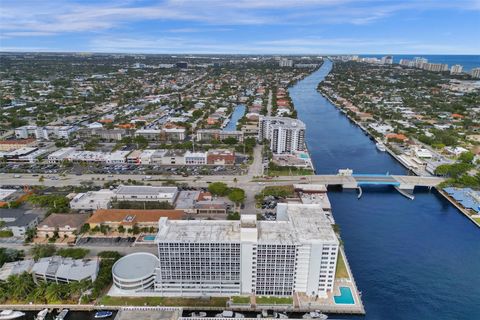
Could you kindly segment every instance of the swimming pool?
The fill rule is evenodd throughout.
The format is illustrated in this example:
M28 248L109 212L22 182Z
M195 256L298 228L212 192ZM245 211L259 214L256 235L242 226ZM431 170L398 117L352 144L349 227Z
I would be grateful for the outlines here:
M334 296L334 300L336 304L354 304L354 299L350 288L348 287L340 287L340 296Z
M301 159L309 159L309 155L305 153L300 153L299 156Z
M155 235L147 235L143 237L143 240L146 241L154 241L155 239Z

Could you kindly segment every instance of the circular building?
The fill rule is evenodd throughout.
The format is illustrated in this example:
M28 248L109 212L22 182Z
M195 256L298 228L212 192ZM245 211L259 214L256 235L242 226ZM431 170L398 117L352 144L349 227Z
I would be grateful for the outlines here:
M119 259L113 266L112 273L114 285L121 290L136 291L141 291L149 289L153 286L155 279L155 270L159 265L159 261L157 257L151 253L139 252L130 254Z

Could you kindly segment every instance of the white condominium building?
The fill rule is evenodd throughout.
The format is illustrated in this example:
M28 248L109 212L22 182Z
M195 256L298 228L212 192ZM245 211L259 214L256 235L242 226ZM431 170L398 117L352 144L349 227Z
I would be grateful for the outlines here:
M480 78L480 68L473 68L471 71L471 76L474 78Z
M295 292L313 296L325 296L333 289L339 244L339 241L331 226L331 222L319 204L289 204L278 204L277 213L277 221L257 221L255 215L242 215L241 221L199 220L170 220L162 217L159 222L159 230L155 240L158 246L158 259L153 262L149 272L143 272L142 276L150 279L149 274L155 277L154 283L148 288L143 287L130 290L117 285L114 289L118 295L141 295L146 293L164 296L228 296L242 294L250 294L280 296L290 296ZM128 262L129 255L118 262L121 266ZM129 283L124 274L121 281Z
M292 153L296 151L301 151L305 150L305 125L301 120L285 117L260 117L259 122L259 133L258 138L260 142L265 139L269 141L272 152L276 154L288 153Z
M462 73L463 69L463 66L458 64L451 66L450 73L453 74L458 74Z

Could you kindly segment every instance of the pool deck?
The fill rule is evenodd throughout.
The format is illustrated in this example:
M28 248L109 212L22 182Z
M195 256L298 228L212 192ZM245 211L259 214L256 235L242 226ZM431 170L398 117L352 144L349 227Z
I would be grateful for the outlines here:
M363 303L354 279L343 248L341 247L338 254L342 254L349 277L349 279L335 279L333 292L328 293L327 297L311 298L305 295L297 294L294 297L295 303L298 303L298 309L303 311L320 310L321 312L339 314L365 314ZM334 296L340 296L340 287L346 287L350 288L354 300L354 304L337 304L334 300Z

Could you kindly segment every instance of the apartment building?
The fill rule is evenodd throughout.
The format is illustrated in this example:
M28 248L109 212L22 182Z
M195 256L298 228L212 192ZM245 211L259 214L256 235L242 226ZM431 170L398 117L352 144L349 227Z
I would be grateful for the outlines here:
M160 218L155 241L158 247L158 259L151 264L151 270L142 275L150 279L150 275L156 278L148 288L135 287L130 289L115 284L116 295L139 295L143 294L165 296L226 296L242 294L250 294L280 296L290 296L295 292L311 296L326 296L333 288L339 245L339 241L326 214L318 204L283 203L277 206L277 221L257 221L255 215L242 215L241 221L211 220L170 220L166 218ZM129 260L128 255L117 262L123 265L122 259Z
M259 124L259 130L258 139L259 141L268 140L273 153L277 154L288 153L292 153L296 151L301 151L305 150L305 125L301 120L284 117L260 117Z
M30 125L26 125L15 129L15 137L18 139L26 139L32 137L38 140L64 139L69 139L71 134L78 130L78 128L74 126L51 126L39 127Z
M233 138L237 140L239 142L243 142L244 138L244 133L241 131L224 131L220 129L199 129L196 133L196 141L204 141L208 142L214 140L222 141L228 138Z

